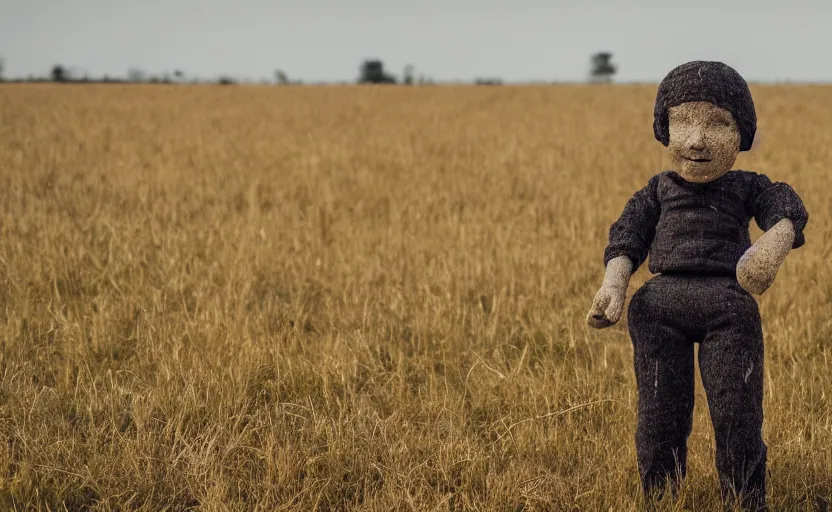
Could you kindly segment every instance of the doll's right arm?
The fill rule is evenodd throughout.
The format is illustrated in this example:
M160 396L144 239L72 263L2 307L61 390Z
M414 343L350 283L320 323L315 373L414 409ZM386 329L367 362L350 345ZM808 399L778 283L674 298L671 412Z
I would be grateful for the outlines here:
M608 262L603 283L594 298L587 319L588 326L599 329L611 326L618 322L622 313L627 288L632 271L632 261L626 256L618 256Z
M660 206L657 196L657 187L660 174L652 178L645 187L634 194L626 204L620 218L610 227L609 242L604 252L605 276L601 287L596 295L587 318L588 325L595 328L605 328L617 323L623 311L624 300L630 277L646 259L654 236L660 213Z

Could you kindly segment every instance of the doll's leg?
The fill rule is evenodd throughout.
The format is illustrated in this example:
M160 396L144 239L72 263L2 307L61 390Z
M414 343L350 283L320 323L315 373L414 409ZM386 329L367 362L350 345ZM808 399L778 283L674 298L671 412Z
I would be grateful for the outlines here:
M761 323L756 301L744 291L736 290L732 286L722 294L721 314L715 314L709 333L701 344L699 352L700 373L707 396L716 441L716 462L724 498L741 495L747 509L764 511L766 490L766 459L767 449L762 438L763 410L763 373L764 353Z
M643 490L648 497L655 492L662 493L665 485L669 482L674 493L686 474L687 440L691 432L694 400L694 344L674 321L675 312L668 310L673 301L666 295L671 289L658 280L647 283L633 295L628 311L628 325L634 349L634 363L638 392L638 418L636 436L636 445L639 471Z

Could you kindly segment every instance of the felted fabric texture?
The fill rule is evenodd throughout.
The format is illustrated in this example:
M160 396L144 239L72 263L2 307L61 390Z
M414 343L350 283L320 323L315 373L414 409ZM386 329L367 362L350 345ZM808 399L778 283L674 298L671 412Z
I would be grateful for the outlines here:
M649 271L654 274L680 272L706 274L735 275L737 262L751 244L749 229L750 221L753 217L764 232L785 217L793 222L795 233L793 248L798 248L805 244L804 229L808 221L808 214L801 199L790 185L780 182L773 183L766 175L747 171L731 171L714 181L702 184L687 182L676 171L666 171L652 177L646 186L631 197L609 232L609 242L604 252L604 266L613 258L625 255L633 262L633 274L649 256Z
M712 61L693 61L681 65L670 71L659 85L654 108L654 132L656 139L666 146L669 144L668 108L687 102L698 101L707 101L731 112L737 123L741 138L740 143L740 151L747 151L751 148L756 131L756 112L752 97L747 83L737 71L724 63Z
M724 498L729 500L734 493L743 496L748 510L763 510L765 506L767 448L762 439L764 354L761 321L756 301L731 277L697 277L663 274L648 280L632 297L628 311L628 326L634 350L634 363L638 392L638 414L636 438L638 468L644 493L661 492L668 479L675 490L686 474L687 440L691 432L694 401L694 344L699 343L699 367L713 425L716 448L716 465Z

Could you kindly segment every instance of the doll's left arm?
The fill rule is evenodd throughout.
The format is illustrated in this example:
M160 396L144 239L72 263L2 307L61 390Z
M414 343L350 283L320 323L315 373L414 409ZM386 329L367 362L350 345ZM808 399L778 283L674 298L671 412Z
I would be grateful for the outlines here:
M762 294L772 283L782 263L791 250L805 245L805 237L803 231L808 221L808 214L801 199L791 186L782 182L773 183L763 174L753 174L751 195L751 211L759 228L766 232L744 253L737 265L737 280L748 291L755 294Z

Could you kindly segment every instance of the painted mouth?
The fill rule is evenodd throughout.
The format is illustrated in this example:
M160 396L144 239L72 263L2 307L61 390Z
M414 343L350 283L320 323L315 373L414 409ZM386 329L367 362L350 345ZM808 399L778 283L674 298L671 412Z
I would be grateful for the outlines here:
M709 162L712 160L705 158L687 158L686 156L686 159L690 161L700 163Z

